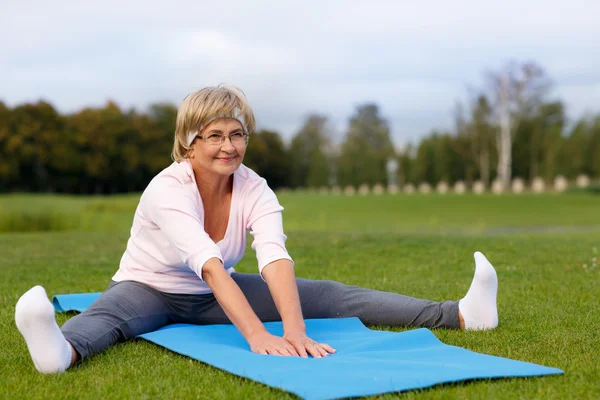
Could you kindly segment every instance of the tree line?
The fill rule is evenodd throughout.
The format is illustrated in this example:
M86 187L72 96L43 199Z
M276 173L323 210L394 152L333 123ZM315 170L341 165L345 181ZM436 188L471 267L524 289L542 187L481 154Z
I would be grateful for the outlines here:
M448 131L432 131L416 144L409 144L401 150L395 149L390 136L390 126L375 103L357 106L341 143L334 143L327 115L310 114L288 145L275 131L260 130L251 136L244 163L266 179L273 188L388 184L387 162L394 159L398 167L394 179L398 185L464 181L468 186L479 180L489 187L492 180L499 180L508 188L511 178L519 177L528 181L540 177L550 183L559 174L571 179L581 174L600 178L600 114L586 116L568 124L564 105L560 100L548 98L551 81L541 66L534 63L512 63L486 74L483 87L472 90L466 104L456 103L454 115L455 127ZM167 103L153 104L144 112L122 109L112 101L99 108L86 108L72 114L62 115L47 101L39 101L10 107L0 101L0 191L55 192L85 194L103 194L141 191L158 172L169 164L177 110L175 106Z

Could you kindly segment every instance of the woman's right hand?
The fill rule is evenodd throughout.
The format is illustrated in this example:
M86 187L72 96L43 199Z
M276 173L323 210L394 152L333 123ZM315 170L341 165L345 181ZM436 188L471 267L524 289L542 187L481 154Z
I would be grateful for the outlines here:
M266 331L263 331L255 334L248 338L248 342L251 348L251 351L258 354L266 354L284 356L299 356L299 355L293 346L286 340L282 338L271 334Z

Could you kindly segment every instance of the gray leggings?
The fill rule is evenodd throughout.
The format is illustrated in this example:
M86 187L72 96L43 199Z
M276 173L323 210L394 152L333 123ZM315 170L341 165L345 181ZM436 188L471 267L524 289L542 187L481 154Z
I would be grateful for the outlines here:
M201 295L163 293L144 284L133 281L112 282L104 293L84 312L68 320L61 329L66 339L71 343L82 359L102 351L114 344L157 329L171 323L208 324L229 324L230 322L212 293ZM458 302L448 301L440 303L408 297L398 294L345 285L334 281L309 280L296 278L304 319L325 318L358 317L364 324L400 326L410 325L434 328L440 327L459 328ZM232 278L239 286L261 321L279 321L280 317L266 284L258 274L232 273Z

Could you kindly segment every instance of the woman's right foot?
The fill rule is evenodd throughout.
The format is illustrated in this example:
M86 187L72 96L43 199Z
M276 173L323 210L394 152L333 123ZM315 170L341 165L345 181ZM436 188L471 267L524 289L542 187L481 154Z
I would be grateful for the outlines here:
M486 330L495 328L498 324L498 315L496 301L498 286L498 281L496 271L483 254L475 251L474 255L476 268L473 280L467 294L459 303L459 311L464 321L464 328L468 330Z
M64 372L71 364L73 349L62 333L55 320L54 308L48 299L46 292L42 286L35 286L20 297L15 308L15 321L18 328L25 340L34 364L39 372L48 374Z

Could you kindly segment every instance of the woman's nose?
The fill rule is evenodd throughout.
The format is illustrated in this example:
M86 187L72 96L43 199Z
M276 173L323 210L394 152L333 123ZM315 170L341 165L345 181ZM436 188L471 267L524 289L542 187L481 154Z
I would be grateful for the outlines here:
M222 144L221 148L223 151L230 152L234 151L235 149L231 140L228 136L226 136L224 141Z

